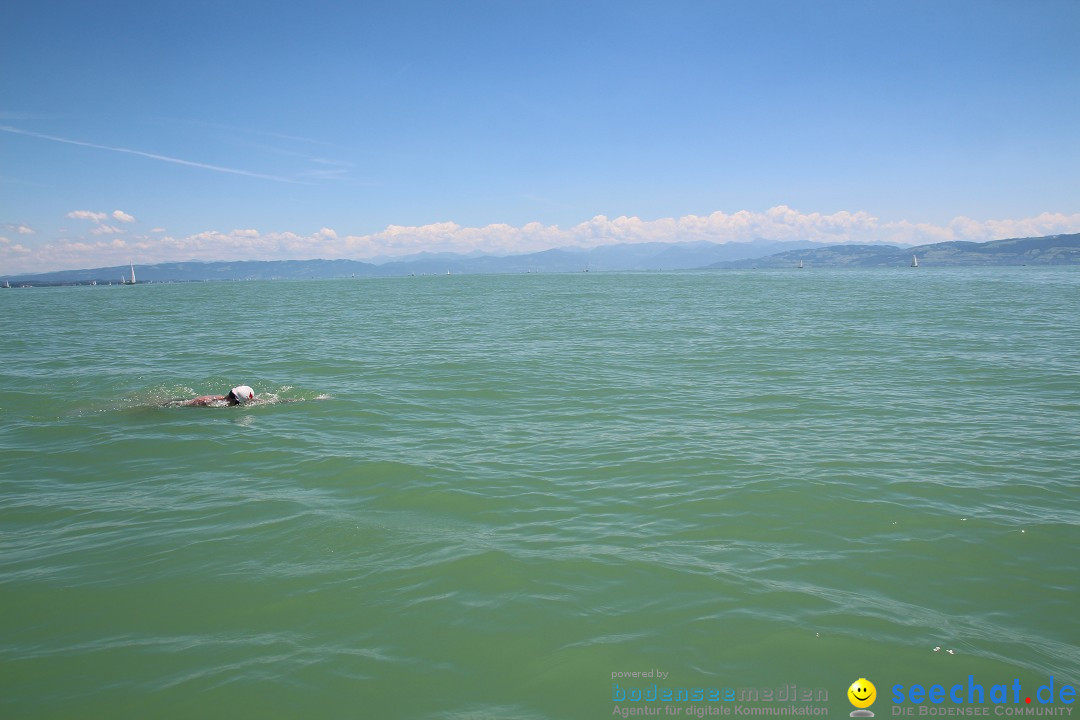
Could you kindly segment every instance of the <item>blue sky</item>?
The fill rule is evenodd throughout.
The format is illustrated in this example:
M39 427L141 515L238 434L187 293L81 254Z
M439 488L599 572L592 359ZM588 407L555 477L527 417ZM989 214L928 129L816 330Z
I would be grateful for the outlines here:
M890 2L276 2L4 2L0 14L0 273L189 259L366 258L445 250L506 253L614 242L807 238L824 242L924 242L1080 231L1080 3L1071 0Z

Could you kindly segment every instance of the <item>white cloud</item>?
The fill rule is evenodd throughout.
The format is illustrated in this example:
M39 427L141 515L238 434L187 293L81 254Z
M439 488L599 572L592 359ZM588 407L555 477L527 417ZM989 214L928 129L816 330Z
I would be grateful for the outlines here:
M30 227L26 225L20 225L16 227L16 233L24 235L32 235L36 232Z
M807 240L829 244L875 242L910 244L948 240L979 240L1035 234L1080 231L1080 215L1043 215L1031 219L979 222L961 217L944 227L930 224L884 223L869 213L842 211L832 214L802 213L782 205L763 212L746 211L645 220L635 217L610 218L601 215L567 228L535 222L518 227L501 223L469 228L449 221L419 226L392 225L377 233L343 236L326 227L309 236L286 232L261 234L254 230L235 230L230 233L201 233L172 243L205 257L213 250L216 259L241 256L222 253L247 251L254 258L355 258L390 257L422 252L481 252L493 254L512 254L532 252L558 247L586 248L619 243L708 241L719 243L757 240Z
M825 243L883 240L883 225L869 213L843 211L829 215L801 213L786 206L779 206L764 212L741 211L731 214L716 212L706 216L691 215L678 218L643 219L633 216L608 217L600 215L568 228L534 222L520 227L498 224L481 227L463 227L451 222L409 227L393 225L378 233L345 237L345 256L371 257L376 255L393 256L425 251L482 252L497 254L525 253L557 247L589 248L609 244L659 242L743 242L760 239L775 240L808 240Z
M831 214L803 213L786 206L778 206L763 212L741 211L731 214L718 211L706 216L692 215L651 220L624 216L613 218L600 215L568 228L533 222L520 227L498 224L481 227L463 227L451 222L408 227L393 225L378 233L346 236L340 247L340 257L396 256L425 251L471 252L478 251L495 254L527 253L557 247L587 248L610 244L624 243L704 241L718 243L764 240L806 240L828 244L882 242L900 244L917 244L956 240L984 241L999 238L1031 236L1080 231L1080 214L1044 214L1028 219L978 221L961 217L944 226L925 223L885 222L865 211L841 211Z
M20 244L10 244L10 241L5 238L0 238L4 242L0 244L0 258L9 261L12 256L26 256L30 254L31 250Z
M74 219L84 219L99 223L104 221L107 217L107 213L101 213L84 210L78 210L67 213L66 217Z
M112 214L113 218L118 221L128 223L135 222L135 218L131 215L124 212L120 210L115 210Z
M956 240L983 241L1001 238L1080 232L1080 214L1045 213L1031 218L978 220L961 216L944 225L906 221L884 222L867 212L803 213L786 206L778 206L762 212L744 211L648 220L630 216L611 218L599 215L567 228L533 222L518 227L501 223L474 228L447 221L420 226L391 225L376 233L344 235L326 226L306 236L291 232L266 232L249 228L223 232L212 230L182 237L167 235L162 228L154 228L153 235L121 240L122 228L102 223L89 234L104 237L99 240L58 239L35 246L33 251L0 239L0 259L8 273L67 268L86 268L127 263L134 248L136 263L182 261L369 258L401 256L419 252L480 252L500 255L526 253L559 247L586 248L618 243L705 241L719 243L757 240L807 240L829 244L879 242L917 244ZM77 210L68 216L101 222L105 215Z
M113 226L102 224L90 231L90 233L94 235L113 234L122 233L123 229Z

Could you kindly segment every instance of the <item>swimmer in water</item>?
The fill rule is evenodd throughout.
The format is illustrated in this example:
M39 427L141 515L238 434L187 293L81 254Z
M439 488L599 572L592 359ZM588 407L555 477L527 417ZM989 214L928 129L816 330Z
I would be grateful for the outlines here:
M251 387L242 385L233 388L225 395L210 395L202 396L180 403L182 406L215 406L224 404L229 406L249 403L255 401L256 397Z

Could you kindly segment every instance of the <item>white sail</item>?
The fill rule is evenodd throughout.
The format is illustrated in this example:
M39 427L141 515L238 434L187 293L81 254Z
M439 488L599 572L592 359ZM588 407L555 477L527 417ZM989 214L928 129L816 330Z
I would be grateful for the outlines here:
M911 262L911 267L915 268L919 267L917 258L913 253L912 264Z
M135 284L136 282L135 272L132 264L129 263L130 267L130 284Z

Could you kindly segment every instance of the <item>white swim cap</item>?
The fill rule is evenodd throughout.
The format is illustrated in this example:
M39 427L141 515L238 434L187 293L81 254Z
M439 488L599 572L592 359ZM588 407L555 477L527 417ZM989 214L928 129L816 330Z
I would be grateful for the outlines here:
M255 398L253 390L251 387L242 385L232 388L231 393L236 400L241 403L249 402Z

